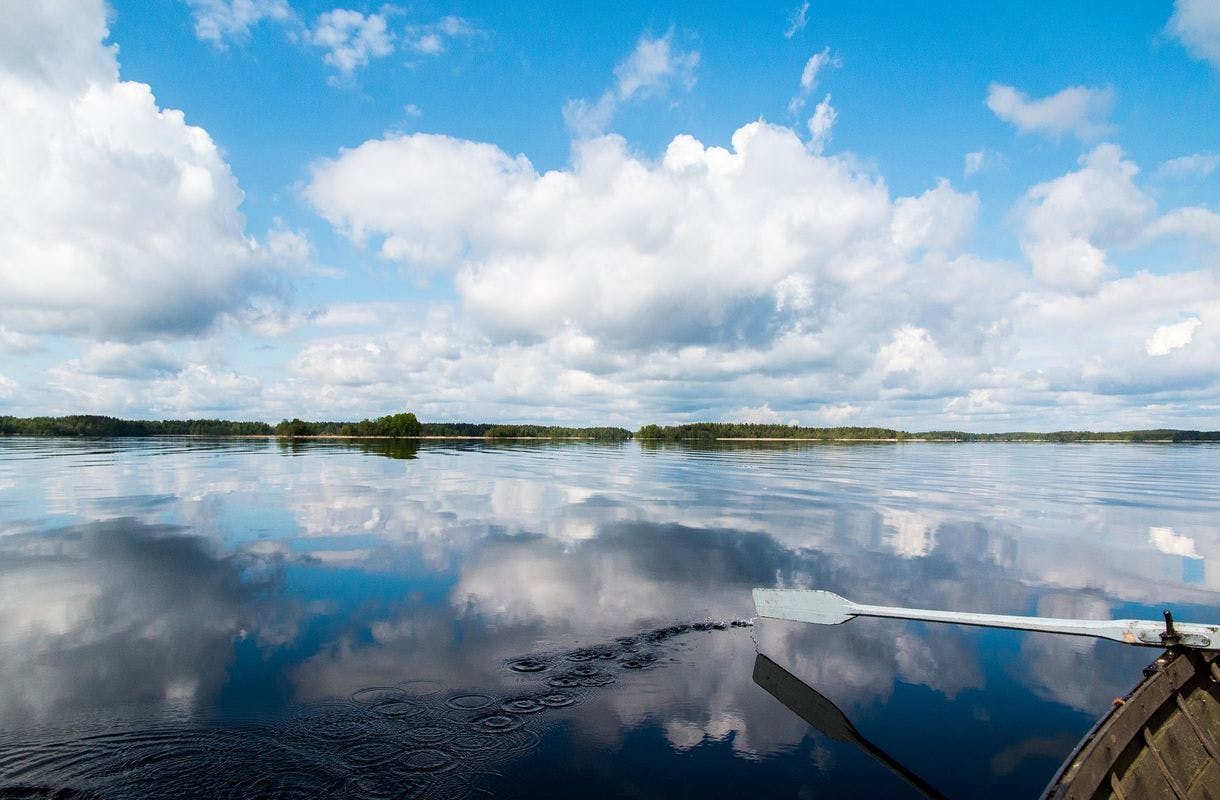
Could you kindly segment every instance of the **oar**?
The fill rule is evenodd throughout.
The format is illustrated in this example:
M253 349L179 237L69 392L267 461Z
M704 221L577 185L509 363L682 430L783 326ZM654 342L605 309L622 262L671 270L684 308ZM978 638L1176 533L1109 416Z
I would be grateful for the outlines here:
M1132 645L1164 647L1176 645L1205 650L1220 649L1220 625L1175 623L1170 612L1165 610L1163 623L1140 620L1084 620L969 613L857 604L827 590L790 590L757 588L752 591L758 616L821 624L840 624L858 616L883 617L1066 634L1110 639Z
M841 710L829 699L760 652L756 657L753 676L755 682L798 716L830 738L855 744L931 800L945 800L945 796L912 771L863 736Z

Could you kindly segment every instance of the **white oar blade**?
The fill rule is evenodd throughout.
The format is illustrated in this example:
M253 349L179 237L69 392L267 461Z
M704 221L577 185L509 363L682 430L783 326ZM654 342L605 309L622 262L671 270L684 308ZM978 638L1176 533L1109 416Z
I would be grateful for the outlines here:
M822 590L790 590L755 588L752 593L758 616L819 624L840 624L849 620L855 615L852 604L844 598L831 592Z

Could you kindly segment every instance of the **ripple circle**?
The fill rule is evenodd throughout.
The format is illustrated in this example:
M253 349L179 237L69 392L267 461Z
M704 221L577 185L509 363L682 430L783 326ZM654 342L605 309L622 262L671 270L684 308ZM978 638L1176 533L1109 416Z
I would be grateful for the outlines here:
M470 693L452 696L446 700L446 704L451 708L458 710L477 710L488 707L494 702L493 698L487 695Z

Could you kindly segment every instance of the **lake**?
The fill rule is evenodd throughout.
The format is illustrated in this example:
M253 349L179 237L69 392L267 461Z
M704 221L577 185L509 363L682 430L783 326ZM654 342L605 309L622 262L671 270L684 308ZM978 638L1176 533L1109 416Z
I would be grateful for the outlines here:
M1037 797L1072 746L1160 651L1091 639L876 619L828 627L753 618L751 587L826 588L863 603L1061 617L1158 617L1169 606L1179 621L1220 623L1220 446L1100 444L737 444L705 448L625 444L147 439L75 440L0 438L0 798L366 797L920 797L914 783L960 799ZM777 668L835 704L867 745L816 728L755 679Z

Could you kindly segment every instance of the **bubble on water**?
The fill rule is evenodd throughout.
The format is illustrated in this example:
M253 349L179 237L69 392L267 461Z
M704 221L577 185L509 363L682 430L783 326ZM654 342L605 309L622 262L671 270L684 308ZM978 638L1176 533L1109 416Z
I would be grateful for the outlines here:
M594 650L585 649L569 653L566 657L568 661L580 663L594 660L599 657Z
M560 708L569 706L575 703L576 699L572 694L561 692L554 692L543 695L538 698L538 702L549 708Z
M556 688L576 688L582 686L579 678L568 676L554 676L546 681L547 685Z
M532 657L526 657L508 662L508 668L516 672L526 673L539 672L548 668L550 664Z
M650 665L656 662L657 658L656 654L644 652L619 662L624 669L641 669Z
M455 710L477 710L488 707L494 702L493 698L487 695L474 693L465 693L449 697L446 701L446 705Z
M583 666L572 669L570 673L573 676L581 679L601 674L597 668L589 666Z
M526 697L513 699L505 702L501 705L501 709L507 712L518 714L528 714L540 712L544 709L543 705L533 698Z
M475 720L473 724L485 731L496 733L505 733L517 730L524 725L524 721L518 717L515 717L509 714L493 714Z

